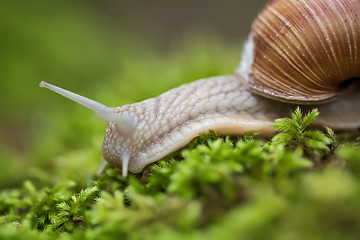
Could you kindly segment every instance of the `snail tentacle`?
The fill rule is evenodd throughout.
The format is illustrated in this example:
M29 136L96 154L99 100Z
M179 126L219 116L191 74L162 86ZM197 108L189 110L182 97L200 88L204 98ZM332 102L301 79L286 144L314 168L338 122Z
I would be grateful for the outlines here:
M102 160L99 167L98 168L96 172L97 177L98 176L102 174L108 162L104 159L102 159Z
M80 95L64 89L48 83L43 81L41 81L39 85L40 87L44 87L49 89L61 95L82 105L95 112L109 125L110 121L115 123L123 132L127 134L131 134L135 130L136 120L134 117L126 116L120 116L114 113L114 108L108 107L100 103Z

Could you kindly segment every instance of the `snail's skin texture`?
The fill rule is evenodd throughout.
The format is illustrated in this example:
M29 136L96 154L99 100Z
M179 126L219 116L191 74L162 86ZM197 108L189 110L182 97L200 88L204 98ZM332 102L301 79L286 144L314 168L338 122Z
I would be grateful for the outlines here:
M264 136L273 135L275 130L271 126L275 119L288 116L299 104L304 111L317 107L321 115L314 124L320 127L328 126L336 130L351 130L358 129L360 125L360 55L360 0L273 0L265 8L254 22L243 50L242 61L234 76L222 76L199 80L171 90L157 97L138 103L112 108L44 82L40 84L93 110L108 123L102 148L102 153L106 161L122 169L124 177L128 171L135 173L139 172L147 165L184 146L196 136L211 129L221 135L240 135L250 132L259 132ZM345 82L350 78L355 79L346 89L342 90Z
M135 173L139 172L147 165L158 160L176 150L184 146L196 136L211 129L221 135L242 135L249 132L259 132L264 136L270 136L276 132L271 126L277 118L289 116L289 113L295 109L297 105L271 100L252 93L235 76L221 76L196 81L171 90L157 97L133 104L115 108L112 110L120 116L131 116L136 119L137 125L135 132L131 135L125 135L118 129L116 124L110 122L105 134L102 152L105 160L118 167L122 167L123 156L129 158L128 170ZM360 86L354 86L352 90L337 100L318 106L301 106L305 111L312 108L317 107L321 113L314 125L321 126L325 125L337 130L353 130L360 127L360 90Z
M258 101L258 97L247 91L238 79L233 76L223 76L200 80L175 88L157 97L133 104L114 108L114 112L120 116L132 116L138 124L135 131L131 136L125 135L117 129L117 125L110 122L106 132L102 152L105 160L121 168L123 155L130 158L128 169L131 172L139 172L148 164L155 161L184 146L201 132L206 132L211 129L220 134L229 135L241 135L247 132L258 131L265 135L271 135L275 130L269 127L274 119L281 116L281 111L266 111L270 106L267 101ZM275 102L278 110L283 105Z

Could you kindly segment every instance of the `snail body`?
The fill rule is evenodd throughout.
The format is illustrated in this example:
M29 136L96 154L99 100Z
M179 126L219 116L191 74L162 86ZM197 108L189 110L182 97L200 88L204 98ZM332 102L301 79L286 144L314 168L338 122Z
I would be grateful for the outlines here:
M184 146L201 132L206 132L211 129L220 134L227 135L241 135L248 132L260 132L264 137L275 133L271 126L275 119L287 116L290 111L300 104L304 110L314 107L317 102L323 102L335 97L333 100L316 106L322 113L315 123L319 126L326 125L338 130L352 130L360 127L360 84L354 80L346 94L340 94L344 82L348 79L360 77L360 0L274 0L269 3L254 22L248 39L243 50L243 57L235 76L222 76L203 79L175 88L156 97L134 104L111 108L76 94L44 82L39 83L41 87L46 87L95 111L108 123L102 148L103 157L108 162L122 169L123 175L126 176L128 171L136 173L141 171L145 166ZM295 14L295 19L290 18ZM343 26L342 30L336 29ZM275 44L276 39L280 42Z

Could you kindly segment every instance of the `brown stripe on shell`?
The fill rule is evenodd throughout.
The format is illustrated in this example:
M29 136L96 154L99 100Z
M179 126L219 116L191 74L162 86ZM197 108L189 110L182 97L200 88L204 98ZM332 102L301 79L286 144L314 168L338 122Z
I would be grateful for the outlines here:
M246 79L249 87L263 95L285 101L294 102L302 102L306 101L309 103L326 100L340 94L340 84L351 78L360 77L360 0L275 0L270 2L253 23L251 31L254 43L252 65L250 70L237 69L237 73ZM249 73L248 77L243 75Z

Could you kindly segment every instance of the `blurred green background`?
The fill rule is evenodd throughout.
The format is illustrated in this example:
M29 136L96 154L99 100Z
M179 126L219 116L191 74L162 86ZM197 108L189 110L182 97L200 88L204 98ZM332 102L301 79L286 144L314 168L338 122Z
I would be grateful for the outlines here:
M226 0L222 1L144 1L86 0L72 1L68 0L48 1L43 0L23 1L0 1L0 105L0 188L19 186L25 178L30 178L38 182L54 184L60 171L63 175L72 174L72 178L82 178L95 172L101 160L101 144L106 125L88 110L47 90L38 87L39 81L46 81L88 97L110 106L117 106L143 100L157 95L182 83L214 75L231 74L239 60L241 47L253 19L265 3L265 0L249 1Z

